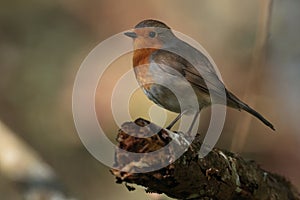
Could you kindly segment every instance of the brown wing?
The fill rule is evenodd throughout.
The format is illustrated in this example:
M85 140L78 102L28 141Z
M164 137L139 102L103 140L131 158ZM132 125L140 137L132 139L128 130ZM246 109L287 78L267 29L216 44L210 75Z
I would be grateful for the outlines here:
M208 89L212 92L220 97L224 96L224 90L226 94L226 90L223 84L219 79L215 72L210 70L205 69L206 66L201 65L196 69L190 62L178 55L172 52L166 50L160 49L153 53L151 57L151 62L154 62L158 64L163 64L158 66L167 73L175 75L174 71L169 68L170 67L176 70L186 78L186 80L190 82L192 86L199 88L202 91L208 94L210 93ZM200 63L195 63L198 65ZM167 68L163 66L168 66Z
M225 86L220 80L214 71L210 67L206 68L205 64L199 62L195 62L196 68L189 62L187 60L176 54L165 50L159 50L153 53L151 57L151 61L156 63L158 67L159 67L167 73L173 74L175 76L174 70L170 70L170 66L171 67L176 70L185 77L187 81L189 81L191 85L210 95L215 95L221 98L226 97L227 102L230 107L236 108L240 110L242 109L253 115L262 121L266 125L270 127L271 129L275 130L273 125L266 119L260 114L243 102L230 92L226 90ZM164 67L168 65L169 67ZM207 89L210 88L210 90Z

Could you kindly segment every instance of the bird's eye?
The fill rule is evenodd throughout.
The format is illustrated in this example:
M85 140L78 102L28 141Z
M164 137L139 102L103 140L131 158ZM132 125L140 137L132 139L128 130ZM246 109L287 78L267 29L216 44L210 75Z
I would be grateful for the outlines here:
M152 31L150 32L149 33L149 37L154 38L156 35L157 34L153 31Z

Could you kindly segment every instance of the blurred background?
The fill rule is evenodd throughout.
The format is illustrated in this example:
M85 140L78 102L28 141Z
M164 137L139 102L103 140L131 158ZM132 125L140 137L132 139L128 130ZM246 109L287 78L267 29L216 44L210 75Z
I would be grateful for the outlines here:
M299 38L300 0L274 0L269 19L267 6L269 1L255 0L251 1L229 0L220 1L216 0L188 1L173 0L157 1L144 1L132 0L119 2L106 0L93 1L65 0L42 1L34 0L23 1L19 0L1 1L0 5L0 121L19 139L29 146L53 169L67 193L78 199L167 199L164 195L145 194L142 188L130 193L124 185L115 184L114 177L110 174L109 169L91 156L82 144L76 132L72 116L72 90L75 77L81 63L87 55L98 43L115 34L133 27L141 20L149 18L161 20L173 28L191 37L204 46L216 63L228 88L239 97L261 113L275 125L275 133L254 118L243 112L228 109L226 123L217 146L240 153L246 158L254 160L267 170L284 176L300 189L300 157L298 148L300 144L300 108L299 104L300 94L300 42ZM101 95L97 95L98 118L105 126L110 138L115 139L118 129L110 113L107 112L108 99L116 79L131 68L131 55L127 55L113 63L105 79L100 80L99 89ZM0 155L0 198L4 200L21 199L20 192L14 178L22 166L16 167L10 173L4 168L5 162ZM138 89L131 100L130 110L133 119L141 116L149 119L147 110L152 104ZM266 34L267 44L262 47L264 35L263 29L270 22L270 27ZM0 137L0 147L3 152L7 138ZM201 123L205 127L206 117Z

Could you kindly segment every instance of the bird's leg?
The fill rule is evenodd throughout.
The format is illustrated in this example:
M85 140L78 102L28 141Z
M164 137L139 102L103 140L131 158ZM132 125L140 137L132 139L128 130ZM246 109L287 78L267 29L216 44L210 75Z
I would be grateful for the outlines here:
M169 130L175 125L175 124L182 116L186 111L181 112L167 127L165 128Z
M191 134L194 124L195 126L195 123L199 115L200 111L199 109L195 114L191 124L188 130L187 135L191 136L189 135Z
M191 133L192 133L193 126L194 126L197 119L199 115L200 111L199 109L195 114L191 124L186 134L184 135L186 135L186 139L190 140L188 141L193 141L194 140L194 136L193 138ZM197 150L196 146L194 146L192 142L190 143L190 147L189 147L192 152L196 152L196 148Z

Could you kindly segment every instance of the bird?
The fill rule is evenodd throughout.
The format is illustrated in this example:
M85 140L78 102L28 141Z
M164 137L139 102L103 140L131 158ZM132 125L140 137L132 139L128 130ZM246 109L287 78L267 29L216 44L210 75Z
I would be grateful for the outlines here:
M222 100L222 94L225 94L226 106L239 110L243 110L251 114L273 130L275 130L273 124L241 100L226 88L223 82L216 72L213 65L205 54L186 42L178 38L173 32L171 28L161 21L152 19L147 19L138 23L132 30L123 34L133 39L133 57L132 59L135 76L141 88L148 98L156 104L172 112L179 113L178 116L165 128L171 129L183 114L195 114L188 132L190 132L201 110L213 104L210 95L215 95L216 103L225 104ZM191 104L191 96L189 88L193 88L192 89L197 98L198 110L193 111L194 107ZM180 97L181 99L179 102L178 98L170 88L165 85L172 87ZM181 106L180 101L183 101L185 106Z

